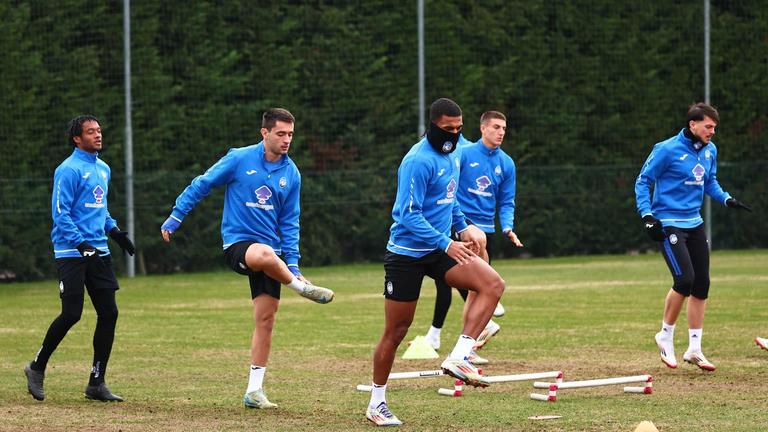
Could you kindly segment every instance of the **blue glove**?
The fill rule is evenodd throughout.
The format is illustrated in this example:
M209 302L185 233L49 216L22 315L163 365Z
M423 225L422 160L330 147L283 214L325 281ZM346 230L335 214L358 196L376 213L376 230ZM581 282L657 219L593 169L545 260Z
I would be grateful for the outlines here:
M302 276L301 275L301 273L298 267L299 266L288 266L289 271L296 277Z
M175 232L180 226L181 222L172 216L169 216L166 220L162 225L161 227L161 231L167 231L171 233Z

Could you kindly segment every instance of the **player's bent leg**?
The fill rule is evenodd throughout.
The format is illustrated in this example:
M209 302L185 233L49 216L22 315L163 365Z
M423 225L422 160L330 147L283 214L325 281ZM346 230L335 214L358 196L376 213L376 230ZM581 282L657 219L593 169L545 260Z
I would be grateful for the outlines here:
M258 243L253 243L248 248L245 255L246 264L250 270L255 272L262 271L270 277L284 285L290 284L294 277L286 265L276 254L270 246Z
M455 266L446 272L445 277L446 282L451 286L462 289L467 289L475 292L476 294L466 312L463 333L476 339L491 318L494 309L505 288L504 281L494 269L484 261L475 259L468 264Z

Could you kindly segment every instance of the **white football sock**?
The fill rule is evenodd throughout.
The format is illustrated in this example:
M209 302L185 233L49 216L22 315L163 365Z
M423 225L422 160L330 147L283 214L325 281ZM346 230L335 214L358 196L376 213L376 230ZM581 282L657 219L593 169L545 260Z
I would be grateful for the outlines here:
M689 329L689 343L688 352L701 352L701 341L703 334L703 329Z
M672 324L672 325L668 324L663 321L662 322L662 329L661 327L662 338L666 340L673 340L674 336L674 333L676 325Z
M371 400L370 398L369 406L374 408L378 406L381 402L386 402L385 391L386 393L386 384L382 385L377 385L379 384L372 383Z
M262 388L263 381L266 370L266 367L264 366L251 365L248 386L246 392L247 393L257 390Z
M303 293L306 284L302 281L294 277L292 281L288 284L286 286L295 291L299 293Z
M433 326L430 326L430 328L426 336L429 340L430 339L440 340L441 330L441 328L437 328Z
M461 334L454 348L449 356L450 359L463 359L468 357L476 341L475 339L467 335Z

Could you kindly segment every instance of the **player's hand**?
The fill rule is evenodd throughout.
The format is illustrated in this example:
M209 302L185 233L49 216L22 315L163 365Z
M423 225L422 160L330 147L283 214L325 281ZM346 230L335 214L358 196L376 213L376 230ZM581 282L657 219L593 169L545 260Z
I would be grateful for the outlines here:
M661 223L658 219L651 215L646 215L642 217L644 224L646 232L650 238L654 241L663 241L665 237Z
M508 230L504 232L505 235L516 247L521 248L524 246L520 241L515 233L511 230Z
M169 216L166 220L161 227L161 233L164 241L169 242L170 240L170 235L178 229L181 223L180 221L176 219L172 216Z
M86 241L84 241L76 246L76 247L79 252L84 259L97 259L99 256L99 252L96 248Z
M299 280L304 282L307 283L311 284L311 282L302 275L298 267L299 266L288 266L289 271Z
M135 251L135 247L133 243L128 236L128 232L119 230L121 229L116 227L109 231L109 236L120 246L122 250L132 256L134 255Z
M748 211L748 212L752 212L752 207L735 199L731 197L726 200L726 206L730 208L738 209L742 209Z
M447 250L446 253L460 265L464 265L469 263L478 256L470 249L471 243L458 241L452 241Z
M468 247L476 254L480 254L486 247L487 241L486 234L474 225L469 225L467 229L458 234L461 241L467 243L472 243Z

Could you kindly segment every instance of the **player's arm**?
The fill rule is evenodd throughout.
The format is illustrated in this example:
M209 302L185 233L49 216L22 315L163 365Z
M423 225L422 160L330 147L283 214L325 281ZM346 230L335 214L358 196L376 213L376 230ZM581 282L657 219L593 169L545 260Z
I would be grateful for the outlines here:
M498 198L499 218L504 236L510 240L516 247L524 247L518 238L514 231L515 198L516 196L516 166L510 158L509 165L505 171L505 176L499 188Z
M737 200L728 193L723 190L718 181L716 175L717 171L716 150L712 155L713 160L709 175L705 181L704 189L706 194L716 201L722 203L730 208L745 210L751 212L752 208L748 205Z
M660 241L664 239L664 235L661 223L658 219L653 216L651 209L651 192L656 180L666 168L668 164L666 154L661 145L657 144L654 148L644 164L636 180L635 187L636 203L638 212L643 220L646 231L650 238L655 241Z
M436 230L425 218L422 210L428 182L429 167L414 158L404 161L400 168L398 186L398 198L407 200L401 208L401 222L409 231L422 240L435 245L461 264L469 261L474 254L461 242L455 242L446 235ZM459 208L457 213L462 213Z
M54 185L52 199L52 216L54 224L59 228L59 233L68 244L80 245L85 242L85 238L81 233L74 222L71 215L71 210L74 203L74 198L79 178L79 174L74 170L68 167L64 167L56 170L54 177Z
M286 198L278 216L278 227L280 231L281 241L281 249L288 268L295 277L302 277L298 264L300 257L299 249L300 229L299 218L300 220L300 198L301 178L298 174L292 183L291 188Z
M186 216L202 199L208 195L213 188L226 184L233 178L238 162L235 156L234 149L230 149L228 153L212 166L203 174L196 177L191 183L177 198L171 214L166 220L161 227L161 233L165 241L170 241L170 235L178 229L181 223Z

